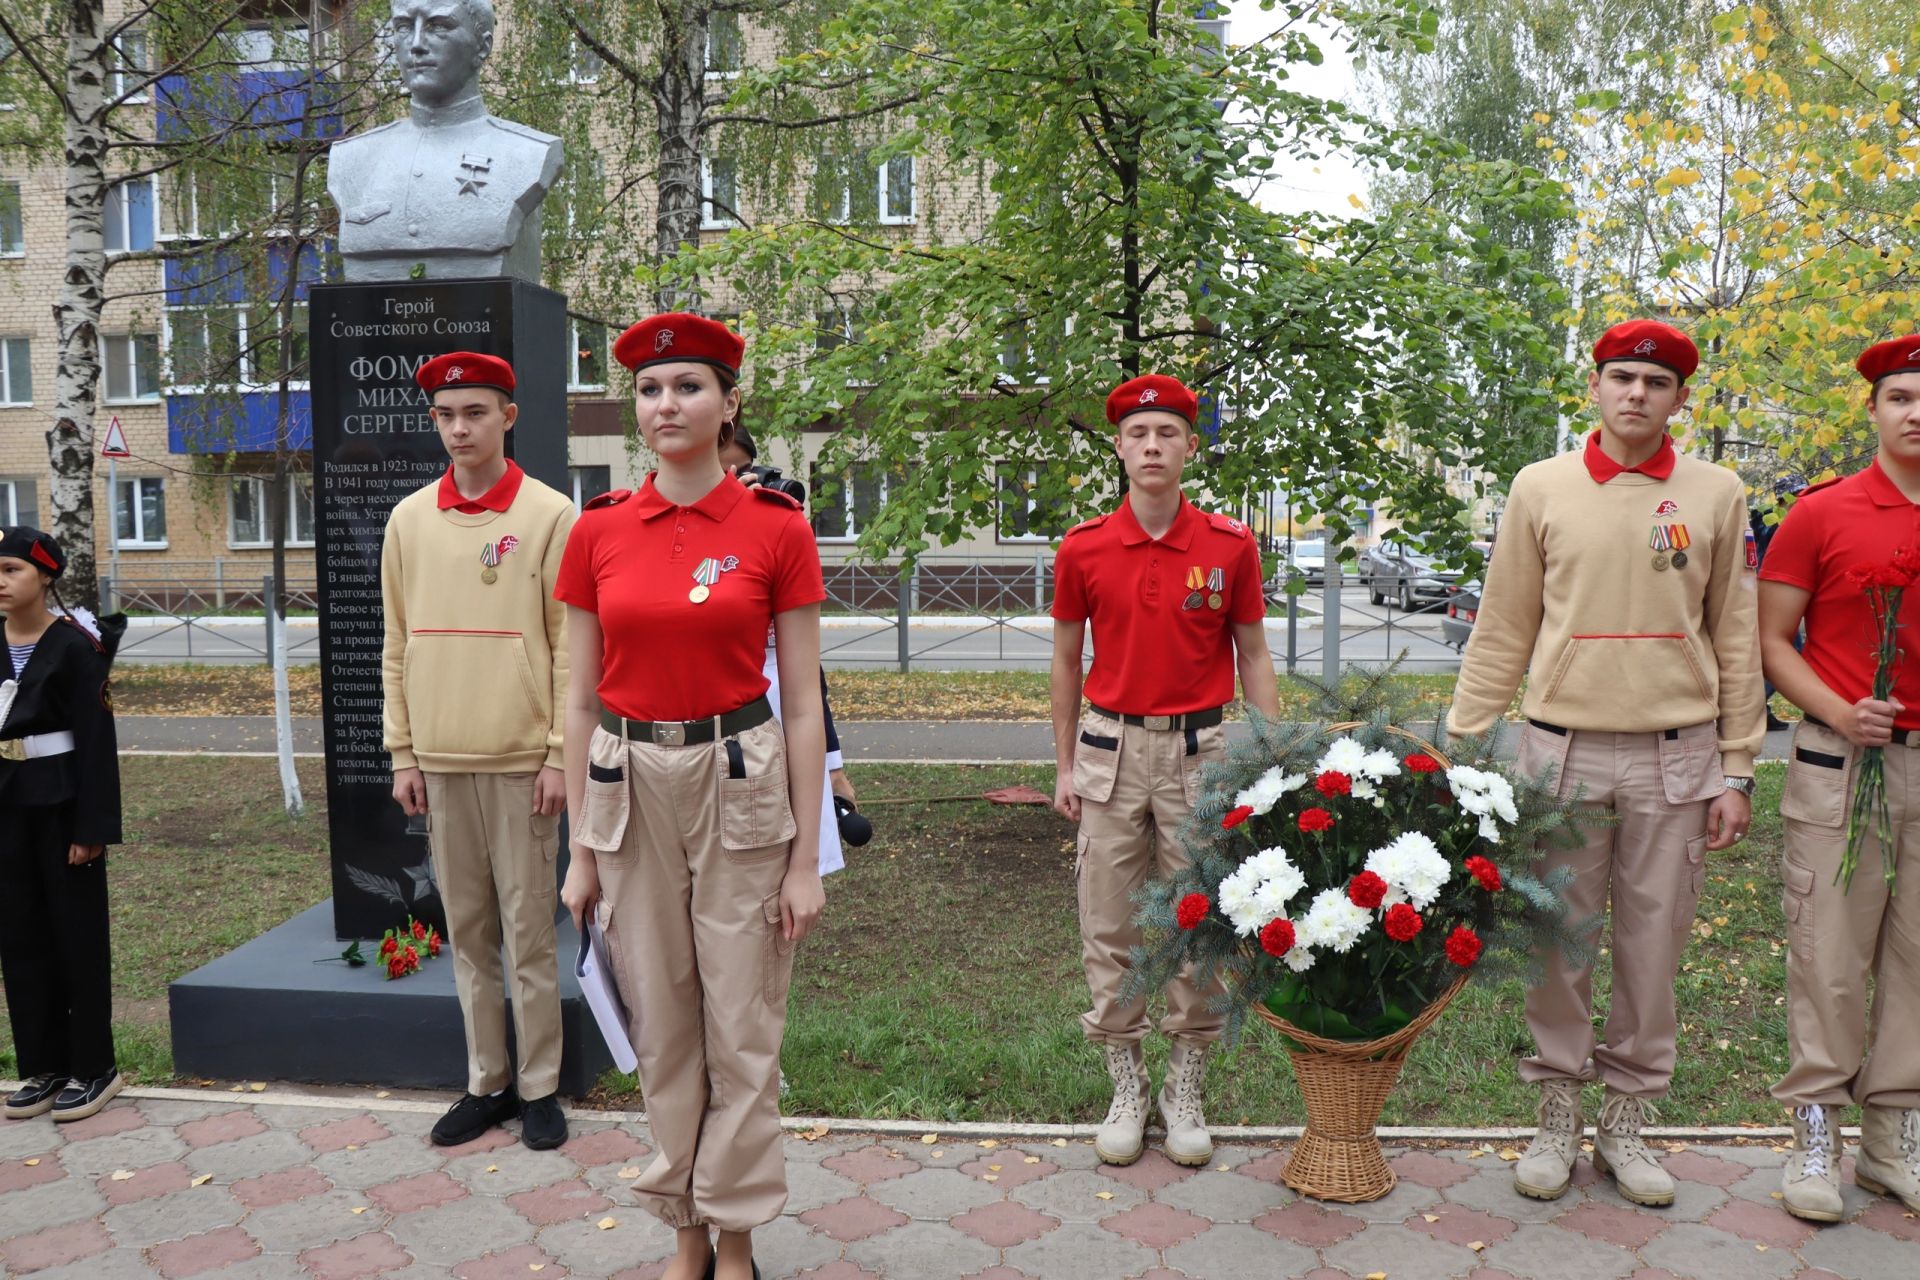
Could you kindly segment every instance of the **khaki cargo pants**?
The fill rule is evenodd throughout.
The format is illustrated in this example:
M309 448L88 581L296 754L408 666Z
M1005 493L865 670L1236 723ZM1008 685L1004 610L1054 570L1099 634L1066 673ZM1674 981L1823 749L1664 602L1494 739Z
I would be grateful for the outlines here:
M1563 797L1583 788L1583 802L1612 812L1618 825L1589 827L1580 848L1556 850L1544 861L1543 874L1565 866L1574 872L1566 893L1569 923L1596 920L1611 907L1613 999L1605 1017L1605 1040L1596 1044L1592 1018L1591 965L1571 966L1557 953L1547 958L1545 980L1527 991L1525 1013L1538 1050L1519 1064L1523 1081L1599 1079L1622 1094L1649 1099L1665 1096L1677 1055L1675 980L1705 882L1708 804L1725 790L1715 725L1709 723L1666 732L1614 733L1574 730L1559 733L1528 723L1521 736L1515 764L1530 777L1552 765Z
M1784 824L1783 899L1789 945L1787 966L1790 1067L1772 1095L1789 1106L1858 1104L1899 1109L1920 1107L1920 748L1897 745L1884 748L1886 791L1892 819L1897 893L1887 891L1881 843L1871 834L1864 840L1850 892L1834 882L1846 846L1853 787L1862 751L1830 728L1804 721L1795 728L1781 812ZM1869 977L1875 983L1870 1022L1866 995Z
M517 1083L522 1098L540 1098L556 1093L563 1050L555 933L558 818L533 812L535 774L425 773L430 853L448 924L448 938L468 1051L468 1092L482 1097ZM507 1056L507 986L511 985L518 1073Z
M1085 971L1093 1007L1080 1019L1088 1039L1104 1043L1138 1043L1149 1030L1145 995L1123 1000L1120 993L1130 970L1130 949L1143 941L1132 896L1157 872L1162 878L1190 865L1176 834L1198 797L1200 767L1226 755L1223 726L1189 731L1137 727L1089 710L1081 721L1071 782L1082 803L1075 871ZM1160 1030L1170 1037L1204 1042L1218 1039L1225 1017L1208 1006L1225 989L1218 982L1202 991L1187 970L1166 986L1167 1011Z
M625 1001L656 1155L634 1184L641 1204L674 1228L708 1224L727 1231L747 1231L779 1218L787 1200L778 1093L780 1059L794 946L781 935L780 893L795 827L788 796L787 763L780 725L771 720L736 735L744 777L732 778L726 741L671 747L594 732L578 839L595 852L610 961Z

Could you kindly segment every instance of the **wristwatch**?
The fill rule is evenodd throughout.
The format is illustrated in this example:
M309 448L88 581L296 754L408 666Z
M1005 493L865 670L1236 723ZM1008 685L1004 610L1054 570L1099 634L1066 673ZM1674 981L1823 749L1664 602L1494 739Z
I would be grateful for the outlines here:
M1726 789L1739 792L1750 798L1754 795L1756 785L1755 778L1749 777L1723 776L1723 782Z

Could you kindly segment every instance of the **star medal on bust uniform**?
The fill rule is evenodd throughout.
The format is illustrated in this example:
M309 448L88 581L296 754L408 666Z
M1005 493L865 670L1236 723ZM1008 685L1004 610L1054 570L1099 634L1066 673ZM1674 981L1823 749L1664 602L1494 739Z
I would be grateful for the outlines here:
M696 584L690 591L688 597L693 604L701 604L710 598L712 586L717 583L722 573L738 568L738 557L729 555L723 558L708 557L692 572Z
M1684 569L1688 562L1688 557L1685 549L1690 546L1690 536L1685 525L1677 523L1669 526L1669 538L1674 549L1670 556L1670 565L1677 570Z
M1186 576L1185 585L1190 590L1182 605L1183 611L1199 609L1204 602L1205 570L1199 566L1192 566Z
M1653 525L1650 536L1650 545L1655 553L1652 559L1652 567L1657 571L1666 571L1669 567L1669 559L1666 553L1671 547L1669 526Z
M1222 608L1224 601L1222 593L1224 586L1224 569L1219 567L1210 568L1206 581L1209 594L1207 598L1207 604L1210 609L1217 611Z

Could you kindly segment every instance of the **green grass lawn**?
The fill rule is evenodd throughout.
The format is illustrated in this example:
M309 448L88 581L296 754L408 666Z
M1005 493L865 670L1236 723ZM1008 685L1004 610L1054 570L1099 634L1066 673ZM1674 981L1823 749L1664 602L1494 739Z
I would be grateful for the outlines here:
M1104 1071L1075 1022L1085 1005L1074 913L1072 828L1047 808L924 801L1022 782L1051 793L1051 770L1026 766L855 766L855 776L878 835L830 882L827 915L797 960L785 1054L789 1113L984 1121L1097 1121L1106 1106ZM118 1037L124 1066L146 1084L171 1080L164 997L167 982L322 899L329 890L319 761L301 762L310 812L296 820L282 814L271 760L146 757L124 761L129 845L111 854ZM1780 766L1763 766L1753 834L1737 853L1714 855L1695 937L1678 984L1684 1028L1676 1087L1660 1118L1672 1123L1778 1122L1780 1113L1765 1091L1785 1068L1784 979L1779 910ZM1417 1046L1385 1121L1461 1125L1522 1123L1531 1119L1533 1092L1517 1083L1513 1060L1528 1048L1517 984L1470 989ZM1209 1113L1218 1122L1291 1123L1302 1116L1285 1058L1272 1034L1258 1027L1213 1069ZM595 1098L607 1105L639 1107L631 1079L609 1076ZM0 1030L0 1073L13 1068L10 1037ZM1166 1045L1151 1037L1149 1059L1159 1071ZM1605 962L1594 984L1604 1008Z

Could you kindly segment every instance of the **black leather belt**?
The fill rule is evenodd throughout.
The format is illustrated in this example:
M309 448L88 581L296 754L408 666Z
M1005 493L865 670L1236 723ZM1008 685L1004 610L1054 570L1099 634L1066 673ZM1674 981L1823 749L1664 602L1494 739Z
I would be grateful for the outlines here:
M1920 729L1896 729L1892 731L1891 744L1907 747L1920 747ZM1803 712L1803 717L1807 722L1837 734L1839 731L1817 717Z
M1567 736L1570 732L1567 728L1535 719L1529 718L1528 723L1534 727L1559 736ZM1677 740L1681 731L1678 728L1659 731L1665 740Z
M1155 730L1196 730L1220 725L1223 721L1223 708L1218 707L1179 715L1145 716L1123 714L1089 703L1089 708L1096 714L1134 726Z
M769 700L763 695L749 704L716 717L693 721L655 722L623 718L602 708L602 726L610 733L627 740L645 741L664 746L696 745L715 741L717 737L729 737L763 724L773 715Z

